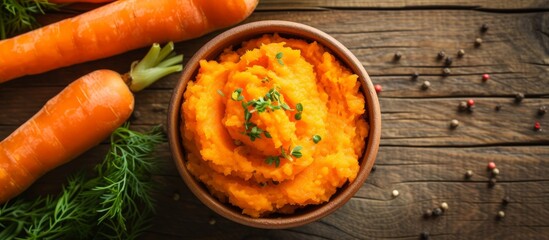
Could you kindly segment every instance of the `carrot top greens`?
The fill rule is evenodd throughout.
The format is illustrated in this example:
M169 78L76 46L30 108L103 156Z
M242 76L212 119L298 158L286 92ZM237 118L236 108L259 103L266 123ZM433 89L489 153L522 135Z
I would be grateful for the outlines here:
M154 210L154 202L152 196L152 185L151 174L156 170L152 155L156 146L165 140L160 127L153 128L149 133L140 133L129 129L129 124L115 130L111 137L111 149L101 164L96 167L96 176L91 178L84 173L71 177L59 196L49 196L31 201L26 201L21 198L9 202L0 207L0 239L11 239L15 238L32 239L135 239L145 230L149 227L151 215Z
M0 39L8 38L29 30L39 27L39 25L34 16L36 14L44 14L46 10L57 9L56 5L45 0L27 0L23 1L19 0L3 0L0 4Z

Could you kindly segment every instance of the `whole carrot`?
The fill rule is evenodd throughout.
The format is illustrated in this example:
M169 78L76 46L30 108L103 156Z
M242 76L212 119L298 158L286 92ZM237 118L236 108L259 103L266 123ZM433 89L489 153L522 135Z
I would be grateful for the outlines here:
M23 191L38 178L48 171L65 163L98 144L128 119L134 109L134 99L132 91L139 91L158 79L173 72L181 70L182 55L175 56L172 52L174 43L170 43L162 49L156 43L143 60L133 65L130 73L123 76L110 70L98 70L84 76L73 82L57 95L48 101L42 109L0 143L0 203L5 202Z
M104 3L116 1L117 0L48 0L48 2L59 4L62 3L74 3L78 2L87 3Z
M212 31L238 23L247 17L254 10L258 0L119 0L74 17L64 20L0 42L0 83L25 75L42 73L53 69L111 56L158 42L180 41L201 36Z

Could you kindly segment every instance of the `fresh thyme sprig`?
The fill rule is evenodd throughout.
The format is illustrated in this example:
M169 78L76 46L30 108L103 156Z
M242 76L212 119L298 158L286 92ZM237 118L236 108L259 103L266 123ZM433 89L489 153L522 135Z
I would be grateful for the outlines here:
M34 15L39 14L45 14L45 11L50 10L56 10L58 6L45 0L27 0L23 1L19 0L3 0L0 4L0 39L5 39L35 28L40 27Z
M260 135L263 134L268 138L272 138L271 137L270 133L260 128L255 124L251 122L252 114L256 112L261 113L267 111L273 111L282 109L288 111L293 111L282 99L280 92L275 88L270 89L264 96L247 102L242 94L243 88L236 88L231 94L231 99L234 101L241 101L241 104L244 110L244 116L245 122L244 124L245 130L243 133L250 137L250 141L254 141L262 136ZM301 105L300 103L297 105Z
M287 151L281 146L280 148L281 152L281 156L269 156L264 160L267 164L271 165L275 162L275 167L278 167L280 163L280 159L281 157L290 160L288 161L293 161L293 160L292 156L296 158L300 158L303 156L302 155L301 151L303 147L301 146L296 146L292 149L290 145Z
M150 175L155 168L151 158L155 146L163 141L164 137L159 128L155 128L148 133L143 134L129 130L129 125L125 125L116 130L111 136L111 149L104 161L97 168L98 172L96 177L90 178L83 173L77 175L69 180L59 196L55 197L50 196L37 198L32 201L25 201L20 198L4 204L0 209L0 239L22 238L27 239L94 239L98 238L115 239L135 239L145 230L149 227L151 214L154 208L151 190L152 186Z

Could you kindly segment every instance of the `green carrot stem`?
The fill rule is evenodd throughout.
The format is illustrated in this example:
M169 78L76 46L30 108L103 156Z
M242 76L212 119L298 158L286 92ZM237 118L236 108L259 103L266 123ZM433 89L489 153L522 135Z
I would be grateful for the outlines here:
M137 61L133 63L129 74L131 79L129 87L134 93L142 90L161 78L172 73L182 71L183 67L182 65L183 55L175 55L173 42L169 42L162 49L158 43L154 44L146 55L141 61Z

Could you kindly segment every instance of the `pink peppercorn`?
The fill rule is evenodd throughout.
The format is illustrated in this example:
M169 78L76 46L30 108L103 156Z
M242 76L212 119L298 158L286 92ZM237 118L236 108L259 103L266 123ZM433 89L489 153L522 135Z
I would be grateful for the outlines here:
M377 84L374 86L376 93L380 93L382 90L382 86L378 84Z
M488 74L483 74L482 76L482 80L485 81L489 80L490 79L490 75Z
M493 162L489 162L487 166L488 169L491 170L495 169L496 168L496 164Z
M541 130L541 124L539 122L535 122L534 126L534 130L539 131Z
M471 107L474 106L475 103L473 99L469 99L467 102L467 106Z

